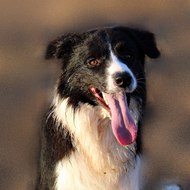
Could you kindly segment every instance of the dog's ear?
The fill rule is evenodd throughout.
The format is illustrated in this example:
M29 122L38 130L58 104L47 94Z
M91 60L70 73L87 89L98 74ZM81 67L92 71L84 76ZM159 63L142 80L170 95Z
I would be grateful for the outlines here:
M151 58L156 58L160 56L160 52L157 47L154 34L150 32L146 31L135 30L133 34L137 41L138 44L139 42L139 45L144 53L146 55Z
M156 58L160 56L160 53L157 47L154 34L148 31L132 29L129 29L130 32L133 37L136 41L139 46L144 53L146 55L151 58Z
M157 47L154 34L148 31L135 29L126 27L116 27L116 30L118 30L122 31L128 35L130 35L136 42L138 46L144 54L151 58L155 58L159 57L160 53Z
M47 48L45 58L48 59L55 58L59 59L63 59L69 55L72 51L73 46L79 42L81 38L80 39L80 35L76 34L66 34L68 35L64 35L49 43L48 47Z

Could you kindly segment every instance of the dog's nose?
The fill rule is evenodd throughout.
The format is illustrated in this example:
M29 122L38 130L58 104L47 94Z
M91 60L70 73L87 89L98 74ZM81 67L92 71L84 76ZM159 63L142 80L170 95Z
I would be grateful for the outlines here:
M126 88L130 86L132 82L132 77L129 73L125 72L121 72L123 73L116 73L114 77L115 83L116 83L118 87L122 88Z

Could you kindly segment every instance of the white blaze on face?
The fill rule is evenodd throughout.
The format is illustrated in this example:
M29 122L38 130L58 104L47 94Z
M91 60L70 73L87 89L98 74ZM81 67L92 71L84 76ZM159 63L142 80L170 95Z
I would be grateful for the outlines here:
M107 83L107 91L113 93L118 91L118 88L116 84L115 83L114 78L114 74L119 73L127 72L131 77L132 79L130 87L130 89L126 89L126 93L128 91L132 91L136 88L137 84L137 81L134 75L128 66L119 60L116 56L111 50L110 53L110 61L109 66L107 70L107 76L108 74Z

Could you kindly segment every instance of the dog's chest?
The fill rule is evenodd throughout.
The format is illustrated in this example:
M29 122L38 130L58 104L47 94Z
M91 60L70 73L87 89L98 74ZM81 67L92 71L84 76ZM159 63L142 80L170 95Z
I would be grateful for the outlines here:
M139 184L140 166L141 159L138 156L133 166L129 166L125 170L115 171L111 169L104 170L98 171L94 171L93 166L92 168L83 161L85 160L80 159L76 154L72 154L74 155L71 155L70 159L66 159L61 161L57 163L56 170L56 174L57 176L55 188L57 190L90 190L88 189L95 190L139 190Z
M71 113L68 117L63 118L64 114L58 110L56 110L57 118L60 118L63 122L75 136L74 142L76 150L68 157L64 158L56 164L55 175L57 176L55 184L55 190L125 190L139 190L139 186L138 182L139 178L140 160L137 156L135 159L135 145L133 144L126 147L120 146L114 136L110 124L110 120L98 107L96 111L87 105L80 108L80 112L75 112L75 118L72 114L68 108L66 114ZM62 112L65 109L61 109ZM71 118L68 121L67 118Z

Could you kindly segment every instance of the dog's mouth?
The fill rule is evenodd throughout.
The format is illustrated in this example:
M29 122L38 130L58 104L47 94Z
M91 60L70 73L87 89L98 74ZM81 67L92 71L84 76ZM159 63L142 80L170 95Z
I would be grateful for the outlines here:
M103 96L103 93L98 89L92 86L90 86L89 89L99 103L101 105L108 111L110 112L110 108L108 104L105 102L107 102Z
M111 118L111 123L113 132L118 142L122 145L126 146L133 143L136 139L137 135L137 127L130 113L128 106L128 101L125 92L120 92L112 94L102 92L98 89L96 87L90 86L89 89L96 99L106 110L110 112Z

